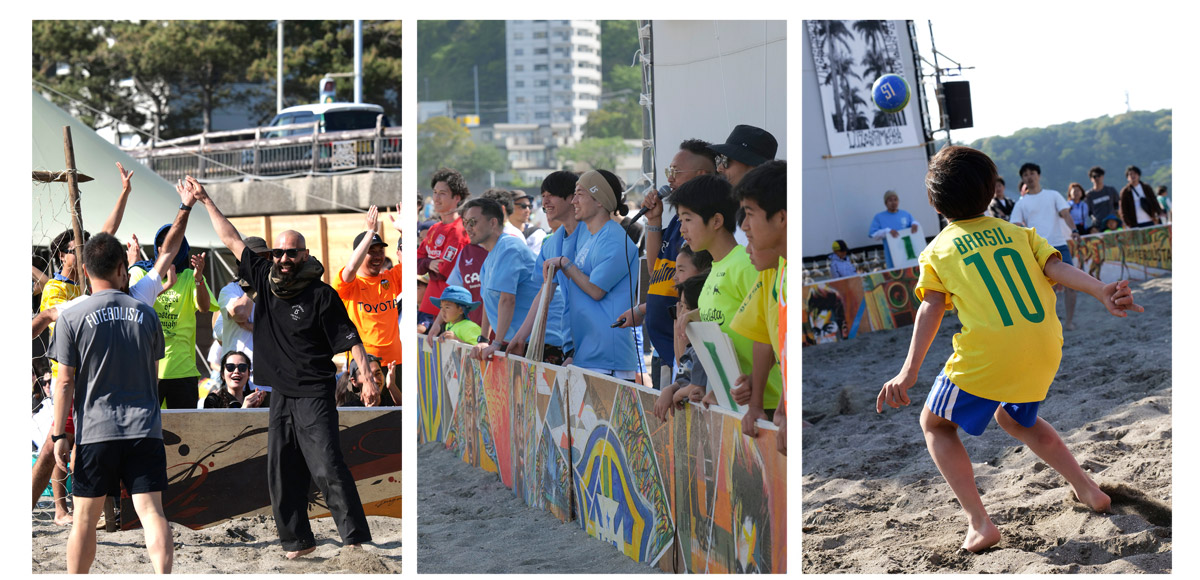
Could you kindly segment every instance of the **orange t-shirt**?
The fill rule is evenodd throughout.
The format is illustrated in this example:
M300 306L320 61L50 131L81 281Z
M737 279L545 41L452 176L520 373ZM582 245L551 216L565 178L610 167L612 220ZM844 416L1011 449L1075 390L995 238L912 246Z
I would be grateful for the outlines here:
M343 267L334 278L334 288L345 304L349 315L358 330L365 349L368 353L381 358L384 369L391 361L401 365L401 344L396 300L401 296L401 268L399 263L389 270L371 278L358 276L349 282L343 282L342 275Z

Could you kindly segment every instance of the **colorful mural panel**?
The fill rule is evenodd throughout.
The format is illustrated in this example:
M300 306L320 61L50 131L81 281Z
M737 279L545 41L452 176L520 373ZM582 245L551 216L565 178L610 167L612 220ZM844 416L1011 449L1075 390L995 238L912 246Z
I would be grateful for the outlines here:
M852 339L860 333L904 327L912 324L919 304L914 291L919 275L919 268L912 267L820 282L803 287L803 347ZM1074 248L1075 265L1096 278L1107 283L1123 279L1140 280L1170 275L1172 268L1172 227L1168 225L1084 236Z
M168 488L163 494L164 510L169 521L195 529L205 528L236 517L271 514L269 491L266 485L268 409L252 410L203 410L165 411L162 415L164 441L167 457ZM339 409L340 441L342 454L356 482L366 514L401 518L401 411L397 408L384 409ZM313 518L330 515L321 493L312 485L309 491L309 516ZM125 496L122 500L122 529L141 527L130 499Z

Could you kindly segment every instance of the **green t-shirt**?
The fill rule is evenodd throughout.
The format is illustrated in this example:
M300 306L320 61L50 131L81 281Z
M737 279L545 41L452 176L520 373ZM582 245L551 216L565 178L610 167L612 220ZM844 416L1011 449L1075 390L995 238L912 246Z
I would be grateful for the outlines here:
M731 326L734 317L745 298L755 284L758 274L743 246L736 246L721 261L714 261L698 300L701 320L718 323L722 331L730 337L737 355L739 366L742 373L749 374L753 363L753 341L734 331ZM782 387L782 376L776 364L769 375L763 401L764 409L773 409L777 407Z
M200 376L195 360L196 354L196 332L198 305L198 290L193 270L189 268L178 275L176 284L160 294L156 300L154 306L164 333L166 355L159 363L159 380ZM130 287L148 273L138 266L130 270ZM208 293L210 304L209 312L219 312L217 300L205 284L204 291Z
M481 327L473 322L468 318L464 317L463 319L457 322L446 324L443 331L452 331L457 339L462 342L472 345L476 344L476 342L481 333Z

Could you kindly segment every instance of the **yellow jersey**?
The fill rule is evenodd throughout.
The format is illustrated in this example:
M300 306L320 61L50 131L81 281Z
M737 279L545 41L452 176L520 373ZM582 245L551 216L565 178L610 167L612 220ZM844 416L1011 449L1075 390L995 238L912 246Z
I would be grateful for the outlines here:
M993 217L980 217L952 222L939 233L919 257L921 273L915 291L917 298L923 300L927 290L946 294L945 309L957 308L962 329L953 338L954 351L943 369L947 377L964 391L983 398L1010 403L1036 402L1044 399L1061 361L1062 329L1055 312L1056 299L1051 280L1043 273L1047 260L1060 254L1031 228L1023 228Z

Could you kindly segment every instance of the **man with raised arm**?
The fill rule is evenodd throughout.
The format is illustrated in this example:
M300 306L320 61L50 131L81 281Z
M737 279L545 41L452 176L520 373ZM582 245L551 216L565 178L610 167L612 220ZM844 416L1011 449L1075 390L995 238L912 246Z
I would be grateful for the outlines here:
M371 205L366 216L366 229L354 239L354 249L347 266L343 267L335 278L334 288L346 306L348 314L363 338L363 346L368 353L380 359L381 366L386 368L393 364L398 371L401 363L401 342L396 309L401 293L402 274L401 259L398 251L396 265L387 271L383 271L386 244L376 232L378 224L378 208ZM389 386L385 392L390 398L383 405L400 405L400 389Z
M344 545L355 546L372 539L354 480L340 453L338 415L335 403L336 369L332 359L336 353L350 350L359 367L364 405L374 405L380 390L370 372L362 342L335 290L320 280L325 268L308 252L303 235L290 229L277 235L271 261L265 260L247 248L237 230L193 177L186 177L187 187L207 209L215 230L228 249L240 258L238 275L257 291L254 332L258 376L272 388L268 437L268 482L274 515L283 548L290 560L315 551L316 542L308 521L308 492L310 481L314 481L327 503Z

